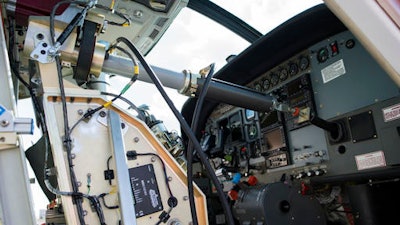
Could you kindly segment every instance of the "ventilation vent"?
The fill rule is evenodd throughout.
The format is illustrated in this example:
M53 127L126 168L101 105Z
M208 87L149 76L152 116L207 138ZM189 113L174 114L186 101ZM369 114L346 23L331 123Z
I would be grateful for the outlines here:
M154 40L157 36L159 33L159 31L155 29L154 29L149 36L150 38Z

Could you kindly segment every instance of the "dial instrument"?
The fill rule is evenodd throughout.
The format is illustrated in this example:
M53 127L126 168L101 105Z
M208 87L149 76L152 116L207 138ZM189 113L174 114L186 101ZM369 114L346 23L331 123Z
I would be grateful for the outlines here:
M308 68L309 64L310 63L308 58L306 56L302 56L299 60L300 69L303 70L307 69Z
M292 63L289 64L289 75L292 76L296 75L298 72L298 66L297 64L292 62Z
M271 83L269 79L268 78L264 80L263 83L263 90L264 92L268 90L270 86Z
M285 68L283 68L280 70L279 77L281 81L285 81L288 77L289 73L287 69Z
M278 84L279 80L279 78L277 74L275 73L271 73L270 76L270 81L272 86L274 86Z

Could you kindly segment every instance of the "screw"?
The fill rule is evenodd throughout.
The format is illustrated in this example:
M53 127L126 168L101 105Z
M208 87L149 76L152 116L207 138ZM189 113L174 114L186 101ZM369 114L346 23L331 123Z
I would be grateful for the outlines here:
M183 196L183 200L186 201L190 198L187 196Z
M83 115L84 111L81 109L80 109L77 111L78 115Z
M9 121L5 120L2 120L0 124L2 127L7 127L9 125Z
M134 137L133 141L136 143L140 142L139 141L139 137Z
M141 18L143 15L143 11L139 10L135 10L133 13L134 16L138 18Z
M151 157L151 162L155 162L156 161L155 157Z
M71 155L72 160L73 159L77 158L76 157L76 156L73 152Z
M40 33L36 35L36 38L39 40L43 40L44 36L42 33Z
M168 179L168 181L172 181L172 177L169 176Z
M104 117L108 114L104 111L100 111L99 113L100 117Z

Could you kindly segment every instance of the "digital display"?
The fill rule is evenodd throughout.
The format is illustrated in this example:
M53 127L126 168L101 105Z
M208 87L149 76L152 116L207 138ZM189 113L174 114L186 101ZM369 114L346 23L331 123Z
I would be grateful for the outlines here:
M265 133L264 135L264 139L267 145L267 149L270 150L274 150L279 149L286 146L286 144L284 140L283 131L281 127L279 127L277 128L272 130Z

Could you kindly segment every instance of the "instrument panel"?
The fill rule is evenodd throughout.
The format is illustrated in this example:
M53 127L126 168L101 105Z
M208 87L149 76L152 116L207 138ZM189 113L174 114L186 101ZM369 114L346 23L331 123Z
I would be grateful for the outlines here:
M388 112L396 114L395 109L400 102L398 87L372 58L354 36L348 30L323 40L298 53L263 73L245 85L255 90L272 96L278 101L299 110L298 114L274 110L270 112L257 112L220 103L212 112L207 120L202 140L204 151L209 153L211 160L217 161L215 168L225 170L229 173L240 173L245 175L258 174L258 179L267 182L276 182L284 175L288 175L295 179L299 179L353 174L368 169L384 169L391 164L398 164L400 158L396 148L400 142L398 131L400 123L397 119L386 119Z

